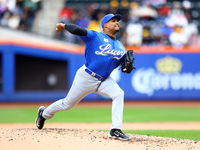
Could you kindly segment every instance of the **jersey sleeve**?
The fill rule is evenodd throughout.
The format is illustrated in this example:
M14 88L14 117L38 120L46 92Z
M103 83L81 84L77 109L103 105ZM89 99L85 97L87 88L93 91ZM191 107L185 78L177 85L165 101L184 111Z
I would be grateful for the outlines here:
M88 42L86 41L89 41L92 37L93 39L94 34L95 35L94 31L87 29L86 28L87 32L87 35L85 36L79 36L81 35L77 36L80 37L83 42L86 43Z

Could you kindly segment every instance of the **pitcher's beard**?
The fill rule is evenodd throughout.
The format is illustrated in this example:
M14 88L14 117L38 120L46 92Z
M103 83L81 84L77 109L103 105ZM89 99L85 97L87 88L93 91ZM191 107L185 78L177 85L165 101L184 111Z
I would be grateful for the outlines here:
M115 35L118 31L119 33L119 29L115 29Z

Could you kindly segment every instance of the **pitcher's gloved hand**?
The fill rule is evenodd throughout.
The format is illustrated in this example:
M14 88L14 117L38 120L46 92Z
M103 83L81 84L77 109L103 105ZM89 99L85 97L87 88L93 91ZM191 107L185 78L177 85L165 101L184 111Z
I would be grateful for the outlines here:
M133 69L136 69L133 65L135 58L133 56L133 50L128 50L124 57L124 61L121 65L121 71L128 74L132 72Z

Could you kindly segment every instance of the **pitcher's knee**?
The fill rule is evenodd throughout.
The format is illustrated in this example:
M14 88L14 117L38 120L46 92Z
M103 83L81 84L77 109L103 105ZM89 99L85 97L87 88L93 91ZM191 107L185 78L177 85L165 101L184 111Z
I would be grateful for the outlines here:
M62 103L64 110L68 110L72 108L72 107L63 101L63 105Z
M62 105L63 103L64 110L68 110L71 109L74 105L75 104L71 104L64 100L63 99Z
M124 97L124 92L125 91L121 90L118 92L118 96L123 97Z
M123 98L124 96L124 91L120 89L121 90L119 90L115 92L117 93L113 94L112 99L114 99L118 97Z

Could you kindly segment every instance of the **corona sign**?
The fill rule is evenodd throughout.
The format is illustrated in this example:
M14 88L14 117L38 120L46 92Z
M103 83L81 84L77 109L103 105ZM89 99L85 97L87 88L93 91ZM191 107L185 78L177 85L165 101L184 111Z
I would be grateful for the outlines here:
M163 95L173 95L177 95L177 92L180 92L179 97L182 92L194 92L199 93L199 97L200 95L200 67L197 65L198 68L195 73L194 69L188 70L190 71L183 70L184 67L186 62L185 62L179 58L174 57L167 55L169 56L162 57L160 58L155 61L155 65L147 68L146 67L142 67L136 70L133 76L132 75L131 83L134 90L139 94L145 95L149 97L154 96L155 92L158 92L158 96L161 91L166 93ZM195 67L195 66L191 65L191 67ZM178 91L183 91L181 92Z

